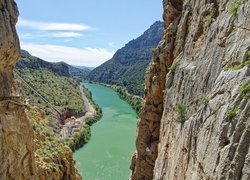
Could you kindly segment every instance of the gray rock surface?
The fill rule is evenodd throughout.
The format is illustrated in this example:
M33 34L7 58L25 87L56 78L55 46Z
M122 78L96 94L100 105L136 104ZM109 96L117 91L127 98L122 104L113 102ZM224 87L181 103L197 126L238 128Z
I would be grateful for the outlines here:
M137 149L132 161L131 167L132 171L131 179L137 180L141 179L156 180L167 179L171 180L208 179L250 179L250 117L250 69L249 65L250 55L250 1L248 0L238 2L234 0L223 1L213 0L209 1L201 0L178 1L174 0L163 0L165 30L163 38L156 51L152 60L151 67L147 75L145 86L145 100L140 120L138 124L136 145ZM181 122L177 122L181 118Z

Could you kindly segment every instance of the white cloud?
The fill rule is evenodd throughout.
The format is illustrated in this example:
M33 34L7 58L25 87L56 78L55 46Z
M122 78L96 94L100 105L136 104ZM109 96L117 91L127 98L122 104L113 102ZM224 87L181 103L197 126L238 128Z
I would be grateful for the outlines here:
M114 52L111 52L105 49L99 48L85 48L83 49L64 46L51 45L29 44L21 44L21 48L26 50L31 53L31 54L47 61L54 62L64 61L65 62L72 65L80 65L94 67L101 65L104 62L108 60L113 56Z
M28 27L34 29L40 30L55 31L82 31L94 29L92 27L82 24L65 23L53 22L46 22L34 21L28 20L21 18L20 17L17 25L21 27Z
M30 39L45 38L75 38L82 37L83 35L82 33L70 32L56 32L54 33L46 33L32 34L28 33L22 34L20 34L20 38L23 39Z
M112 42L110 42L107 44L111 47L113 47L114 43Z
M59 32L50 34L52 36L50 37L64 38L69 38L78 37L82 37L83 35L84 34L73 32Z

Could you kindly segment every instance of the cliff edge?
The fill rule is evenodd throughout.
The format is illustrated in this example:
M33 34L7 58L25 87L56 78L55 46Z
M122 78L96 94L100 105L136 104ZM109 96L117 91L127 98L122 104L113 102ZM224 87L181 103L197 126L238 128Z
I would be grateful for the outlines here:
M17 179L18 180L54 179L77 180L81 178L76 169L71 150L61 142L60 143L56 136L52 134L50 137L46 137L44 131L37 131L42 128L46 128L47 124L40 124L45 122L44 117L39 117L38 113L30 113L31 110L23 102L24 98L19 95L19 88L17 84L14 80L13 70L16 62L20 55L20 49L19 42L15 27L18 15L18 11L16 3L12 0L0 0L0 82L0 165L0 179L7 180ZM38 126L36 129L34 125ZM26 114L27 111L28 117Z
M173 180L206 179L250 179L250 100L250 7L250 0L200 0L163 0L164 12L164 36L154 53L150 68L145 81L145 96L141 116L137 130L136 151L131 164L131 179L135 180L168 179Z
M13 70L15 64L20 54L19 41L16 33L15 26L17 21L18 13L17 7L14 1L10 1L0 0L0 25L1 29L0 34L0 82L1 86L0 91L0 164L1 162L0 171L0 175L1 179L34 179L36 171L35 170L34 143L33 141L34 137L32 128L26 116L24 107L19 97L15 94Z

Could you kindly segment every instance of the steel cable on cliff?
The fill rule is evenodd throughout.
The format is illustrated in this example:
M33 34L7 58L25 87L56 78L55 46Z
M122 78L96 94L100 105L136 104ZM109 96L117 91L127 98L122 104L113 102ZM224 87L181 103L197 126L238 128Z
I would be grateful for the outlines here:
M62 117L62 115L59 110L55 107L54 106L53 104L48 101L50 100L47 100L41 93L40 94L38 90L36 90L32 84L27 82L27 81L23 79L25 78L22 78L20 74L14 69L14 72L17 77L29 88L45 102L57 113L61 116L59 117Z

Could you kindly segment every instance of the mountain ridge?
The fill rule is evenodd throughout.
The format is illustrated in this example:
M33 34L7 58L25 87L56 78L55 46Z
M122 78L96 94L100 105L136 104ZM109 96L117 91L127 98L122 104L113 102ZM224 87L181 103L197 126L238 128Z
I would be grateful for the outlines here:
M116 52L112 58L93 70L87 75L87 79L91 81L99 82L114 85L123 86L127 88L128 92L133 94L142 96L143 92L144 75L151 58L153 49L157 46L162 37L163 29L163 22L157 21L140 36L138 38L134 39L129 42L123 47Z
M49 62L38 57L34 56L32 56L29 52L25 50L21 50L21 55L16 64L16 68L20 69L23 68L28 68L35 69L44 68L48 69L54 73L60 76L65 76L67 77L72 76L83 77L91 71L87 68L85 68L81 69L74 66L68 64L62 61L63 62Z

